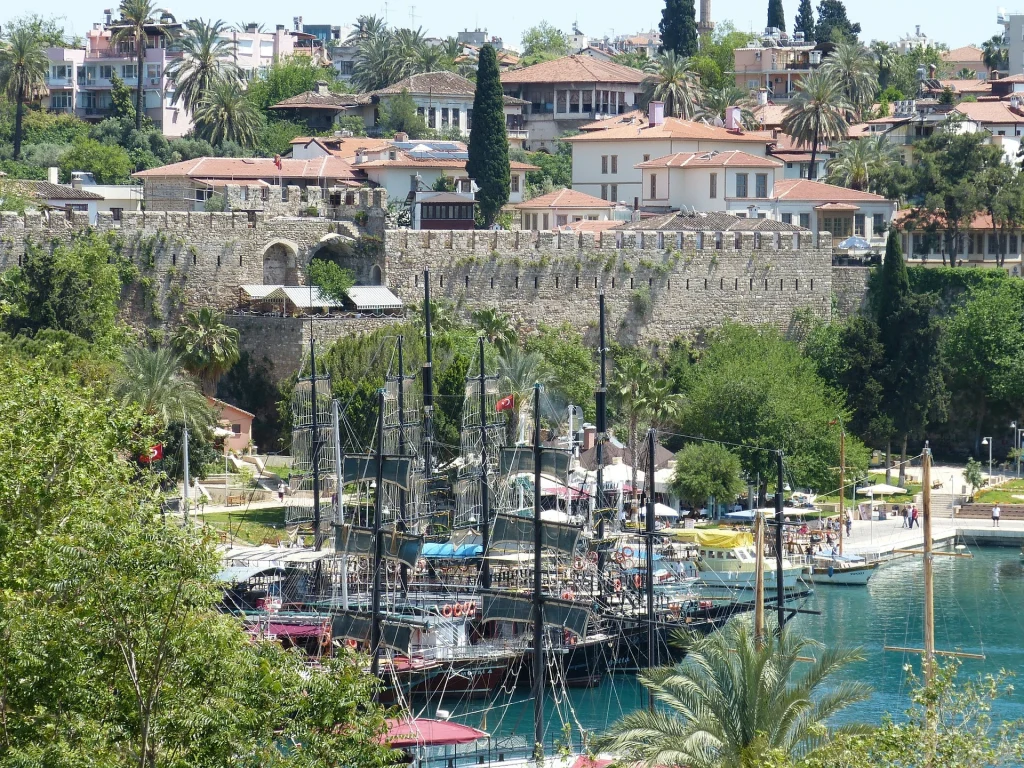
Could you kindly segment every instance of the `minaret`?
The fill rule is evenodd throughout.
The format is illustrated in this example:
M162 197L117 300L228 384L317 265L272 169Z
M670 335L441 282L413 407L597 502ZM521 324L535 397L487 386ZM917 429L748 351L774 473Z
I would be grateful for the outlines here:
M698 34L710 33L714 29L714 24L711 18L711 0L700 0L700 16L698 24Z

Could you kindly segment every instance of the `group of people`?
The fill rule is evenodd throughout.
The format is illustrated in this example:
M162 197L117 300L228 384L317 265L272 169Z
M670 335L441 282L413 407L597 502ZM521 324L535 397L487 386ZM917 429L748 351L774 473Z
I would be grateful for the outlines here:
M915 525L920 529L919 511L915 503L911 505L904 505L899 513L903 519L903 528L912 529Z

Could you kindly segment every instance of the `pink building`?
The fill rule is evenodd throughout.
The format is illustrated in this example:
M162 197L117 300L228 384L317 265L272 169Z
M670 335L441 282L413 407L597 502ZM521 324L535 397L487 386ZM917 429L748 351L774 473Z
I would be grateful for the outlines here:
M167 65L182 54L174 49L172 37L183 26L164 10L156 23L148 31L143 69L139 72L134 42L128 40L113 43L112 39L120 25L108 14L105 23L97 23L87 32L85 49L50 48L47 52L50 63L47 83L50 92L43 100L43 106L51 111L73 113L86 120L101 121L112 114L111 92L113 75L118 76L128 87L137 88L139 76L143 78L145 114L167 137L181 137L192 129L192 120L181 104L173 104L173 84L166 76Z
M212 397L207 397L207 401L217 413L217 423L221 427L232 432L232 437L225 437L225 450L241 454L246 452L252 440L252 425L255 415L229 403Z

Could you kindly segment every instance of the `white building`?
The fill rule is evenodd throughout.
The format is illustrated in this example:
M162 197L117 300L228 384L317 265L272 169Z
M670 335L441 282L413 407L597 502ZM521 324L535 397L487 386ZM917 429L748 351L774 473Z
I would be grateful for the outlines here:
M52 166L48 171L48 181L18 180L13 182L24 195L32 200L36 207L69 212L87 212L90 224L95 224L97 217L97 204L102 201L102 197L94 192L78 189L71 186L59 183L58 169Z
M612 219L614 205L610 202L571 189L561 189L520 203L515 206L520 214L520 228L528 230L545 230L562 228L581 221L608 221Z
M905 55L916 49L921 48L934 47L936 42L921 32L921 26L916 24L915 33L902 36L898 40L896 47L898 51L901 55Z
M826 231L832 233L835 244L852 235L863 237L875 248L884 247L888 230L898 205L880 195L850 189L821 182L798 179L784 179L775 181L773 198L766 204L771 218L812 230L815 234Z
M662 117L662 105L658 102L651 102L649 117L638 117L628 125L612 119L607 130L590 130L564 140L571 143L573 152L572 185L574 189L607 200L624 202L630 206L639 206L645 194L640 164L680 152L724 152L739 150L755 156L766 156L769 144L775 141L770 133L732 130L703 123Z
M780 174L784 166L782 162L736 150L701 152L679 152L640 163L637 167L642 173L642 207L646 210L672 210L723 211L748 215L752 218L767 217L769 200L774 196L776 174Z

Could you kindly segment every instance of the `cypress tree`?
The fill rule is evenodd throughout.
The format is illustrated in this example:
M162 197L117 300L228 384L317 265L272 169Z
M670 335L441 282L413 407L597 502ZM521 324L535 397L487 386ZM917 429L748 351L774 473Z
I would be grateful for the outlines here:
M495 50L488 43L480 49L476 88L473 106L473 126L471 130L469 151L466 167L468 176L476 182L478 189L476 197L479 212L486 226L493 224L502 207L508 202L510 190L509 150L502 90Z
M682 57L692 57L698 53L698 41L696 15L696 9L694 0L666 0L659 26L661 41L660 52L671 51Z
M785 15L782 0L769 0L767 26L777 28L782 31L786 31Z
M894 328L898 323L910 295L909 275L903 255L899 236L895 228L891 228L889 232L884 260L879 278L878 297L876 303L876 320L880 329L883 343L888 350L892 350L898 332Z
M815 41L815 24L812 4L810 0L801 0L795 20L794 27L794 32L803 32L806 41L811 42Z

